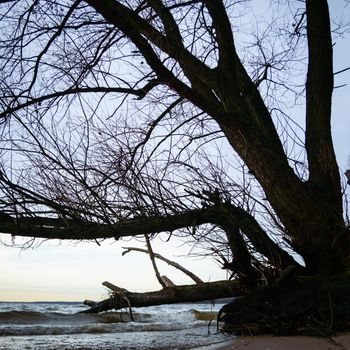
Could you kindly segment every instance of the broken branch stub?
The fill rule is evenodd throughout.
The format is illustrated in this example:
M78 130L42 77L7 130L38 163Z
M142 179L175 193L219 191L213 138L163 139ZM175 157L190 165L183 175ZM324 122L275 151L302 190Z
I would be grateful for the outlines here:
M121 288L107 281L106 281L101 284L114 292L114 293L123 294L127 294L131 293L127 290L123 288Z

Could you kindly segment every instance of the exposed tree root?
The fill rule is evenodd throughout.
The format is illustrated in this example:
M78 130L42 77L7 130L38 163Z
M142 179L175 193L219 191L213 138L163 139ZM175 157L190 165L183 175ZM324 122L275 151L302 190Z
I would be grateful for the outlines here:
M224 306L219 312L218 321L224 323L222 330L227 332L248 335L264 334L285 335L303 334L329 337L338 332L350 329L350 275L342 275L335 277L322 279L318 278L300 278L284 281L252 292L236 299L231 303Z

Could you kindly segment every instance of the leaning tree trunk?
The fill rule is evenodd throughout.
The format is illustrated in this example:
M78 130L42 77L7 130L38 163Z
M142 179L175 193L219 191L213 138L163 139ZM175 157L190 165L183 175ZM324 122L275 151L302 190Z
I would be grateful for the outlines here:
M305 181L298 178L289 164L286 154L273 121L270 110L263 101L257 86L249 76L236 50L231 24L223 1L207 0L203 2L211 18L218 52L218 60L216 68L211 68L186 49L175 19L165 5L152 8L164 24L164 35L155 29L146 21L120 2L108 1L87 0L108 22L116 26L130 39L159 79L170 88L212 117L218 124L229 142L255 176L265 192L267 199L282 223L295 251L303 256L308 270L312 273L334 274L346 269L349 245L342 214L342 203L338 170L333 148L330 129L331 101L333 87L332 48L327 0L306 0L307 35L309 50L309 63L306 90L306 138L305 143L309 166L309 180ZM160 61L151 44L176 61L190 84L185 84L169 70Z
M291 239L293 247L304 258L306 266L311 273L335 274L345 270L348 263L349 240L342 215L342 201L339 172L332 143L330 122L331 116L331 102L333 86L332 47L328 6L326 0L319 1L307 0L306 5L308 46L309 50L309 60L306 89L306 149L309 166L309 178L306 182L298 178L290 166L274 125L269 111L264 103L256 86L249 77L236 53L229 21L222 6L208 0L207 5L213 20L221 50L220 60L216 72L219 77L216 92L224 102L224 113L214 116L230 143L242 158L263 188L267 198Z
M309 180L299 179L290 165L271 114L272 106L267 107L259 91L259 85L250 78L236 50L231 23L223 0L202 0L201 7L208 17L218 59L215 65L208 66L204 60L188 49L177 21L169 7L165 6L166 1L147 1L147 6L162 25L154 27L152 23L122 1L110 0L85 0L109 25L119 31L133 44L137 54L142 55L156 81L156 85L163 84L215 120L230 144L243 160L264 190L266 197L283 226L294 250L304 258L307 269L312 273L333 274L343 271L347 268L349 251L349 233L344 224L339 174L331 137L331 102L333 87L332 44L328 6L326 0L306 0L307 36L309 55L306 89L306 120L305 145L309 170ZM32 217L17 218L5 216L0 222L0 229L4 232L26 236L67 239L92 239L161 232L210 222L223 226L231 239L231 245L241 246L242 241L231 227L225 227L225 222L217 222L217 210L203 210L199 209L164 217L136 218L109 225L97 223L83 223L79 220ZM65 213L67 208L13 182L0 171L0 182L22 197L52 208L58 212ZM262 254L283 266L288 259L284 254L269 254L268 245L278 252L262 235L256 239L249 238L254 246L263 249ZM247 252L241 251L240 262L245 261L245 271L253 275ZM175 72L163 62L174 62ZM240 226L246 237L252 230L250 226L246 231ZM77 1L70 11L74 11Z

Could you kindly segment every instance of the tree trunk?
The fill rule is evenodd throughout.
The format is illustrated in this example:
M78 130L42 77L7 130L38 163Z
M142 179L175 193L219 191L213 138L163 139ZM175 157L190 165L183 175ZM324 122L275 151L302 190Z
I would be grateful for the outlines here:
M332 39L327 0L305 0L305 11L307 22L308 66L305 90L306 94L305 147L310 177L306 180L298 177L291 166L271 113L275 106L268 106L261 95L258 86L249 75L236 49L232 27L225 2L221 0L207 0L202 2L202 10L209 22L217 60L208 65L206 60L190 49L183 37L182 29L172 11L165 5L166 1L147 1L146 6L152 14L151 18L143 17L142 12L122 1L112 0L85 0L106 22L134 45L135 54L142 56L147 64L152 80L147 85L164 85L178 95L176 101L187 101L214 120L232 147L242 159L261 186L271 207L281 223L293 249L303 257L308 271L313 274L336 274L346 270L348 266L350 245L349 232L344 223L339 173L331 138L331 108L333 84ZM23 236L68 239L92 239L129 236L167 231L208 223L220 225L226 232L245 274L254 275L244 242L234 229L237 225L257 250L273 264L283 269L293 259L275 244L248 213L243 214L241 209L233 207L227 210L223 207L200 208L172 214L152 217L126 219L113 224L115 218L106 220L107 224L98 216L93 215L97 222L84 222L80 219L58 219L51 217L42 218L33 216L29 213L27 217L17 217L16 204L11 217L1 213L0 231ZM5 173L0 172L0 183L24 199L23 212L27 216L25 201L49 208L60 214L69 213L70 207L59 204L57 199L48 199L43 195L14 183ZM32 105L34 100L17 107L10 108L7 113L13 112ZM77 89L70 89L61 95L86 91L77 85ZM148 90L136 89L133 94L143 98ZM76 218L75 210L66 217ZM56 95L47 95L44 99L60 97ZM131 91L118 88L119 92ZM69 13L77 6L76 1ZM7 210L6 200L2 206ZM57 35L64 29L64 23ZM36 103L44 100L36 98ZM82 217L90 217L82 212ZM175 62L170 65L164 62Z

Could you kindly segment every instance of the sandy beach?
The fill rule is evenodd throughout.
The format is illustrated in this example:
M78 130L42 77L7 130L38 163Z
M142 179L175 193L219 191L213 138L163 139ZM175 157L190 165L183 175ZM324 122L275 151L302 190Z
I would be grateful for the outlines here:
M238 337L231 341L210 346L195 348L198 350L269 350L344 350L350 350L350 333L345 333L329 339L303 336L276 337L272 336L242 337Z

